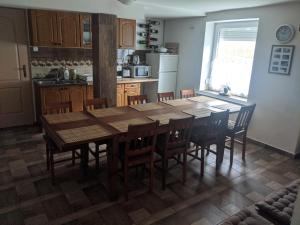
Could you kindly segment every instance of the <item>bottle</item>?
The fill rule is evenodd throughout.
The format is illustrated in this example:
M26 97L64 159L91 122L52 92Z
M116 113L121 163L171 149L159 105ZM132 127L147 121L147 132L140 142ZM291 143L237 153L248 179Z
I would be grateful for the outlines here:
M150 29L150 33L159 33L158 30L154 29Z
M141 37L147 37L147 33L145 32L140 32L137 34Z
M152 25L156 25L154 26L159 25L160 25L160 21L150 21L148 22Z
M145 40L139 40L138 43L141 44L147 44L147 41Z
M65 80L69 80L70 77L69 70L68 68L65 68L64 73L64 78Z

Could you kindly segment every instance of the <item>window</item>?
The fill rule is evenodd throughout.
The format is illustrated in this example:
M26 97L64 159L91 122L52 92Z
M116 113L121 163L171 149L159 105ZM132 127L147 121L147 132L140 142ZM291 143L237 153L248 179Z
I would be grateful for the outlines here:
M231 22L216 23L214 30L214 37L212 54L212 58L210 62L210 72L208 75L207 90L218 91L223 89L225 85L229 86L233 95L244 97L248 96L250 82L257 34L258 22L257 20L255 21Z

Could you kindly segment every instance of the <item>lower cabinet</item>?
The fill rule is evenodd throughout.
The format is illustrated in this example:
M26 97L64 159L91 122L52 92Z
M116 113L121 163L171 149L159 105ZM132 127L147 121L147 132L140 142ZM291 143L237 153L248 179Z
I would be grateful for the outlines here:
M45 113L45 109L49 104L54 103L59 103L64 102L71 101L72 105L72 111L75 112L81 111L83 110L83 106L86 94L86 86L82 85L71 85L67 86L63 86L41 87L37 87L36 90L36 96L37 118L38 122L39 120L40 115Z
M117 87L117 105L118 107L123 106L127 106L128 104L127 97L130 96L140 95L141 91L141 84L139 83L132 83L128 84L118 84Z

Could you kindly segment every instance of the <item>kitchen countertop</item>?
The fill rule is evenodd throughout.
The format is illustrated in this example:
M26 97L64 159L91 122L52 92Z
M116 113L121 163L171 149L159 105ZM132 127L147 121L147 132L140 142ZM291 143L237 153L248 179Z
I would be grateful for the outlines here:
M86 85L87 83L87 82L79 80L62 80L58 81L49 79L33 79L34 82L39 86L47 87L48 86L57 86L74 85Z
M120 78L122 79L117 79L117 84L121 84L134 83L139 83L154 82L158 82L158 79L154 78Z

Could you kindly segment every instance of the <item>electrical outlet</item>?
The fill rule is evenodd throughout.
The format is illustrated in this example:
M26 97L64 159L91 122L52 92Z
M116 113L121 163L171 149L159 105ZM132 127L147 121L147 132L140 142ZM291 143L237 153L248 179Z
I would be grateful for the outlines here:
M37 46L33 46L33 52L38 52L39 50Z

